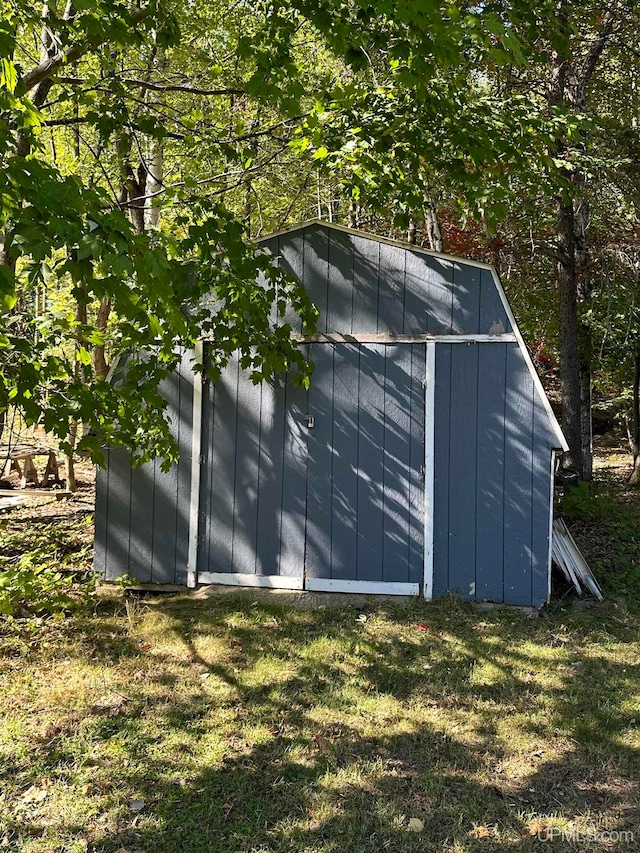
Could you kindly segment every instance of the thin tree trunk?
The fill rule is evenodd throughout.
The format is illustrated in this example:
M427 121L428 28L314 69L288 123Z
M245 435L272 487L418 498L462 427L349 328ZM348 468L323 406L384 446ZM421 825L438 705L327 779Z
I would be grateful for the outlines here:
M579 173L566 173L565 177L572 180L577 189L578 205L574 208L574 199L559 198L558 203L557 236L558 290L560 313L560 348L563 427L570 450L563 455L562 468L576 473L583 479L592 479L591 425L591 367L592 347L590 330L578 319L578 302L589 300L591 293L589 266L589 207L586 195L586 177ZM582 57L576 59L554 52L549 84L549 105L569 107L575 113L586 112L588 87L594 72L608 44L621 13L619 4L613 0L601 18L599 30ZM569 37L569 17L565 4L561 0L558 11L558 27ZM566 152L567 140L559 139L556 146L559 155Z
M442 234L436 207L434 203L429 202L425 210L425 222L427 235L429 244L429 248L433 251L440 252L444 251Z
M633 431L631 439L633 458L633 470L628 480L628 485L640 485L640 348L637 348L634 357L633 405Z
M560 350L562 413L563 429L570 449L564 454L562 462L563 468L582 477L583 472L580 379L580 365L578 347L577 289L575 258L574 212L572 201L567 202L560 200L558 204L557 238L558 250L558 290L560 325Z
M592 397L591 390L592 382L591 367L593 355L593 344L591 327L578 316L578 338L581 412L582 480L591 481L593 477L592 434ZM578 173L574 179L582 194L575 211L577 300L578 304L587 302L591 299L592 289L590 266L589 231L590 207L586 194L586 178Z
M96 378L100 379L104 379L108 376L109 366L106 359L105 348L104 344L95 347L93 353L93 361ZM98 309L96 321L96 329L103 334L106 330L111 310L111 299L103 298Z
M77 486L75 467L75 459L74 455L78 431L78 421L74 419L70 420L68 440L70 448L66 455L66 486L69 491L76 492Z

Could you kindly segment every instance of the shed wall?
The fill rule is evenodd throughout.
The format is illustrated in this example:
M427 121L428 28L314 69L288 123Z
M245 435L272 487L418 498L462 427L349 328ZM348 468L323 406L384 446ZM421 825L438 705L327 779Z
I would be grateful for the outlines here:
M160 391L167 401L172 433L179 445L181 459L167 472L162 472L160 459L132 469L130 454L122 448L106 448L107 467L98 470L96 485L96 521L94 567L106 580L113 580L127 573L141 582L186 584L187 551L188 547L192 432L193 378L190 355L185 354L177 370L161 384Z
M548 437L548 419L517 343L438 344L436 345L434 528L434 596L456 593L463 598L478 601L503 601L508 604L540 606L548 598L548 574L551 455Z
M312 224L298 230L262 241L261 245L277 259L276 263L300 280L320 312L317 332L340 334L374 333L405 334L484 334L513 331L489 269L431 255L317 224ZM296 333L301 331L299 321L290 311L285 318Z

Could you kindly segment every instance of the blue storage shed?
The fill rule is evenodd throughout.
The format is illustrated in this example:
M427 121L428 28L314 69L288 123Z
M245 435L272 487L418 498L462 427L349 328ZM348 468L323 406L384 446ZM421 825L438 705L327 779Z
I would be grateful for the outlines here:
M179 368L163 388L182 458L168 474L156 463L132 470L126 451L108 449L108 466L97 475L95 566L109 580L127 573L141 582L196 584L211 583L331 591L443 596L537 607L549 599L554 453L567 447L494 270L490 265L435 253L316 220L261 240L260 247L303 284L321 313L316 336L303 336L296 316L289 317L295 337L316 365L309 391L294 386L287 376L256 386L234 359L214 385L192 371L193 359L207 358L207 342L196 354L185 354Z

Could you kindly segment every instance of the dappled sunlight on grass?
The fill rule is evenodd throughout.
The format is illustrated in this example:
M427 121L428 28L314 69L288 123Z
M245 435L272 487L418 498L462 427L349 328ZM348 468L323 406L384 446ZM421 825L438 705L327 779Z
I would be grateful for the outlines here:
M131 605L123 612L47 626L38 633L25 626L2 635L0 755L0 842L22 853L87 850L97 853L197 853L421 851L537 850L537 824L584 832L640 828L639 679L640 647L636 622L604 608L534 621L506 610L481 615L455 602L371 605L365 612L351 608L304 611L242 597L194 601L184 598ZM545 850L575 850L574 843L556 838Z

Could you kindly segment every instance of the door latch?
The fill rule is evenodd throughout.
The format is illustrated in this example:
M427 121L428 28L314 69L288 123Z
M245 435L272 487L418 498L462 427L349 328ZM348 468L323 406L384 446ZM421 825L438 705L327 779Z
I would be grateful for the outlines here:
M315 424L315 420L313 416L307 414L305 416L307 423L307 427L310 429L314 428Z

